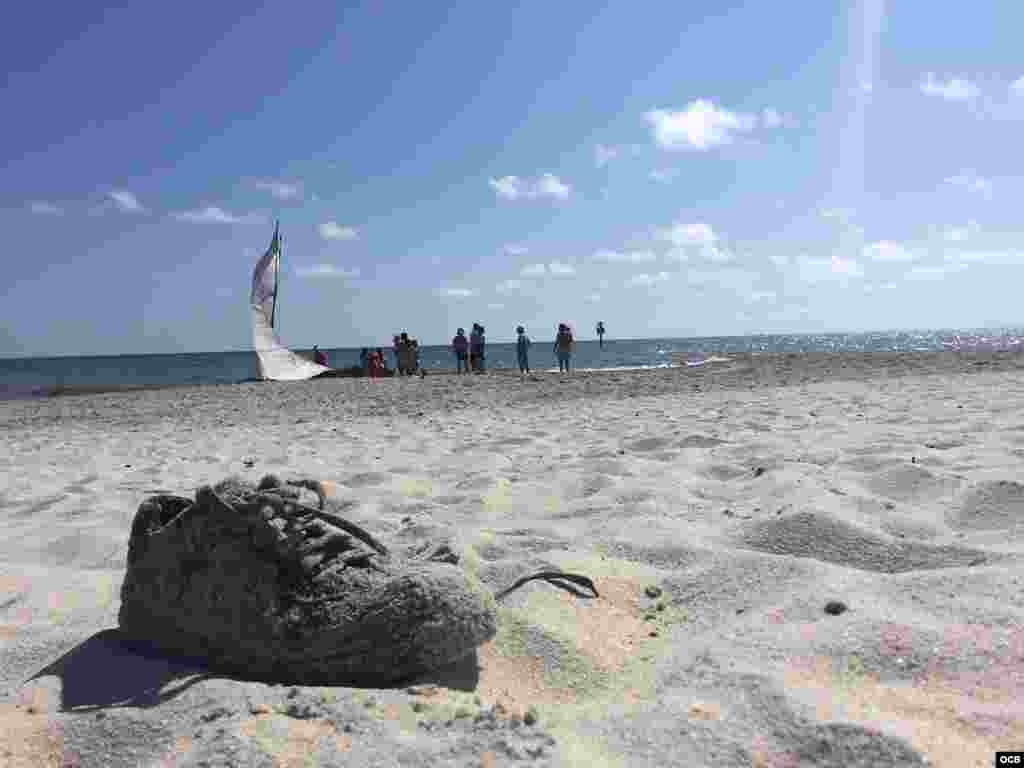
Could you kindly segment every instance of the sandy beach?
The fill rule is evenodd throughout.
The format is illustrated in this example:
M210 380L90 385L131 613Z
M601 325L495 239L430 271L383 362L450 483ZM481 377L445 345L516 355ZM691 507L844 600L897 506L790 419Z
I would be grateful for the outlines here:
M744 355L696 368L538 375L524 382L515 373L376 380L346 379L179 388L0 402L0 765L17 766L622 766L991 766L994 751L1024 748L1024 354ZM323 480L348 518L385 539L453 536L465 566L495 591L544 566L587 574L601 593L589 601L533 581L501 603L497 638L454 666L390 689L276 686L214 675L192 661L138 653L120 641L116 627L129 530L139 502L158 491L184 495L236 473L254 481L266 473Z

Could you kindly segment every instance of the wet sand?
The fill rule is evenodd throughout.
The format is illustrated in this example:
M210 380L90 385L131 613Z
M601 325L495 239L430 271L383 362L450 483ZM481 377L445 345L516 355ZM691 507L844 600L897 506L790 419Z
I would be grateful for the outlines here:
M1024 745L1024 481L1024 356L1013 354L746 355L701 367L520 377L503 371L477 376L249 384L94 394L0 403L0 765L367 765L805 766L992 765L993 751ZM116 619L130 522L144 496L163 490L183 494L233 473L256 479L266 472L328 481L354 521L383 537L454 534L466 565L496 591L527 572L550 566L590 575L602 596L584 601L542 583L530 583L502 603L498 637L473 656L416 684L385 690L272 686L212 675L192 661L143 655L119 642Z

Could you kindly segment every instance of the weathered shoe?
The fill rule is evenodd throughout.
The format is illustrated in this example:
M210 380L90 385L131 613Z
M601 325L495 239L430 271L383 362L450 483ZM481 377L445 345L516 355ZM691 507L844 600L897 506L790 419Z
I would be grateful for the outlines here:
M458 565L445 549L418 557L393 555L363 529L327 511L300 502L301 487L314 488L315 484L286 484L268 476L256 487L235 479L198 489L195 501L175 496L153 496L139 506L132 528L118 624L129 638L167 652L205 658L211 666L257 679L294 684L344 684L378 686L400 681L459 659L496 635L496 598Z

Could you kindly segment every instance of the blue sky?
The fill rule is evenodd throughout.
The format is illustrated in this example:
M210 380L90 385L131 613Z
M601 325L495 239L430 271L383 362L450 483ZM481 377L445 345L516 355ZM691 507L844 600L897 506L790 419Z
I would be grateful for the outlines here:
M920 1L579 3L238 3L20 5L5 16L10 33L0 53L4 129L0 152L0 217L6 244L0 306L0 355L41 355L250 349L249 279L279 217L285 240L280 332L293 347L382 345L395 330L407 329L426 343L443 343L457 327L483 322L493 340L511 339L519 322L540 338L566 320L588 334L600 318L612 337L632 337L1024 324L1019 296L1024 264L1019 200L1024 196L1024 60L1018 55L1024 8L1019 2L937 3Z

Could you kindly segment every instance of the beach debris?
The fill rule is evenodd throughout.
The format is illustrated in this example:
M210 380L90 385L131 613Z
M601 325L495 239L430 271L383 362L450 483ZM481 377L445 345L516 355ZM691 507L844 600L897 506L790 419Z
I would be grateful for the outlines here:
M825 614L836 616L840 615L848 610L846 604L841 601L828 601L824 607Z
M268 475L256 486L234 477L198 489L193 499L167 494L149 497L139 506L131 530L118 624L127 639L166 653L204 659L210 667L249 678L295 685L349 684L379 686L411 678L462 658L497 634L497 602L530 580L543 580L586 598L575 586L599 595L588 577L548 570L526 576L495 595L458 564L459 558L446 546L425 544L395 553L362 527L329 510L328 498L317 480L284 480ZM304 491L314 493L318 501L304 504Z
M645 595L649 598L654 599L660 597L663 593L662 589L656 585L649 585L644 589Z

